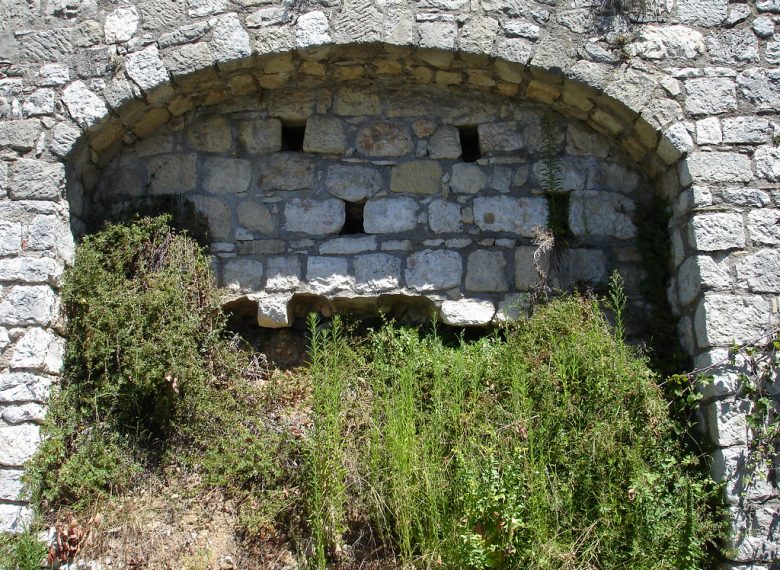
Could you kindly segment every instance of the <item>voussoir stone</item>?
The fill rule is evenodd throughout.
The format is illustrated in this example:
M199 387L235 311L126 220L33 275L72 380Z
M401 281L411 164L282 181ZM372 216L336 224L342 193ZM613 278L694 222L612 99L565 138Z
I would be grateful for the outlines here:
M443 302L440 311L441 317L444 324L455 326L486 326L491 323L496 312L495 306L491 301L471 299L461 299L459 300L449 300Z
M158 48L153 45L141 51L135 52L128 54L126 64L126 70L128 75L142 90L147 91L151 90L169 81L169 75L160 57Z
M89 128L105 118L108 114L108 109L102 98L87 88L86 84L81 81L76 81L67 86L63 91L62 96L62 101L73 119L83 128Z
M457 252L449 250L435 250L427 249L413 253L408 257L405 273L406 284L409 288L419 291L428 291L449 289L460 285L462 277L462 258Z

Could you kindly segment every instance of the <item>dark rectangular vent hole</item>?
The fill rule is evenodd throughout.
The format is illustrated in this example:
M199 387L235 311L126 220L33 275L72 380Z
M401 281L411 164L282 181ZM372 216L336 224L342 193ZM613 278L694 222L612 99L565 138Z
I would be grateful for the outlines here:
M549 192L546 194L549 211L549 227L553 234L558 239L566 239L570 236L569 219L569 210L570 194L567 192Z
M282 124L282 150L285 151L302 152L306 125L288 125Z
M462 160L465 162L476 162L481 156L479 144L478 130L477 127L460 127L458 128L462 154Z
M345 222L340 235L352 235L365 233L363 225L364 217L364 203L345 202Z

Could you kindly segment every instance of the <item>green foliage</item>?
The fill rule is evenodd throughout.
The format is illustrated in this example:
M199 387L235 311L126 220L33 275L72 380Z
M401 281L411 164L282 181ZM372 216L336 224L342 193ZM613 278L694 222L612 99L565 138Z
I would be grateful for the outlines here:
M610 332L595 303L573 298L554 302L538 311L530 321L508 330L505 339L495 336L451 346L435 334L420 336L416 330L386 326L368 335L361 376L367 378L371 404L351 427L342 425L340 451L333 455L355 471L343 475L347 491L366 513L383 545L412 565L425 566L442 562L445 566L471 568L702 568L708 544L715 540L720 529L710 516L708 501L717 493L714 483L698 474L699 459L682 453L653 372ZM336 360L328 375L343 377L340 393L359 388L348 383L356 375L354 361L340 371ZM344 449L355 449L358 457L346 459ZM621 308L619 289L613 293L615 306ZM337 485L340 505L343 487Z
M0 570L37 570L41 567L41 563L45 561L47 550L46 546L31 530L26 530L18 535L0 534Z
M547 199L549 214L549 227L555 237L556 247L560 248L565 245L570 236L570 231L568 225L570 193L563 191L559 154L559 148L554 117L553 113L546 113L542 120L542 134L544 147L543 152L543 163L541 185Z

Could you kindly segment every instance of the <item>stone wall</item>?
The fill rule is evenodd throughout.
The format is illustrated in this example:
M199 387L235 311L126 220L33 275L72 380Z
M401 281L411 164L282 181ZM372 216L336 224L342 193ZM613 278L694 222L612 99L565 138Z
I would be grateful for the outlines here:
M17 485L22 463L34 449L47 392L57 378L62 343L57 291L62 270L72 257L73 239L89 216L111 208L107 188L128 193L157 192L174 183L214 218L219 204L230 209L230 226L213 246L231 283L231 264L244 263L238 273L252 279L263 265L259 286L264 293L297 273L284 264L298 254L300 287L314 287L318 258L347 262L348 290L377 284L375 279L357 279L360 256L397 263L397 289L417 289L409 259L427 250L457 255L466 280L472 254L506 267L479 276L504 276L508 291L478 292L465 281L434 291L438 306L461 297L499 301L519 290L517 248L532 246L526 230L479 226L477 199L509 204L545 220L535 165L540 157L531 119L549 108L560 118L562 165L591 160L569 149L575 131L593 129L608 140L606 157L595 154L587 172L598 172L611 162L638 177L633 194L588 179L571 196L607 191L606 199L582 200L586 250L603 252L606 269L633 262L617 253L625 239L616 225L600 238L587 220L591 207L642 201L642 192L656 192L672 201L673 281L667 293L680 319L680 339L698 366L722 362L731 343L757 338L778 321L780 218L780 150L776 147L780 98L780 44L774 36L780 5L776 0L743 3L724 0L618 1L609 4L622 9L643 3L651 9L632 19L600 10L601 0L318 0L305 3L258 0L144 0L122 3L99 0L0 0L0 412L0 516L10 529L25 507ZM703 403L704 424L715 445L713 470L724 481L734 517L734 564L758 569L771 567L779 559L778 492L774 482L741 489L749 431L744 420L749 403L738 394L737 371L720 364ZM345 200L327 189L329 173L336 166L379 176L378 191L367 202L413 200L416 218L395 238L364 225L364 237L335 236ZM479 125L483 132L497 123L523 142L522 160L503 166L485 151L486 165L435 155L435 132ZM277 153L258 132L306 119L309 134L318 123L325 128L311 152ZM408 131L411 149L398 156L370 156L359 148L359 130L373 122ZM312 187L272 189L263 182L279 167L312 160ZM294 210L305 211L308 199L333 205L333 212L315 218L332 221L333 238L307 234ZM220 170L204 166L222 160L238 161L228 182L245 191L226 196L208 191ZM471 120L438 107L466 98L470 111L484 98L488 114ZM426 165L401 192L393 192L393 169L416 171L418 160ZM469 173L486 184L480 194L459 193L457 179ZM227 256L276 241L284 243L285 252ZM459 207L462 232L452 216L446 233L429 225ZM404 116L391 116L395 88L404 87ZM441 168L439 193L418 194L427 167L429 188ZM360 238L372 251L337 254ZM387 249L387 242L409 240L413 251ZM413 128L420 117L432 122L427 136ZM327 121L343 126L344 140L333 136ZM293 110L291 117L273 110L273 100ZM512 171L508 192L502 178L501 167ZM238 199L254 202L254 215ZM362 106L357 116L343 111Z
M543 129L544 106L462 87L412 86L403 81L333 83L330 69L319 87L281 89L250 101L186 113L138 143L126 147L106 165L89 201L92 219L102 221L151 197L172 194L189 201L207 218L217 273L232 291L258 304L260 326L285 327L311 307L330 315L337 306L370 312L405 309L407 297L422 296L431 301L445 324L463 326L486 325L524 312L542 279L559 287L605 286L610 270L621 271L636 302L641 275L634 222L636 201L649 198L653 188L636 174L627 153L580 121L552 121ZM536 232L547 229L550 207L559 209L567 247L537 256ZM546 195L545 172L557 168L559 200Z

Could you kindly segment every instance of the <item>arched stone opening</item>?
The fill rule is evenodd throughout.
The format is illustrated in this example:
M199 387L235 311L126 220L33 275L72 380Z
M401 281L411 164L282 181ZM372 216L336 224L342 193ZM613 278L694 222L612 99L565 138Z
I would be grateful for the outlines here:
M172 71L173 81L150 85L143 99L123 103L88 129L69 162L69 196L75 233L142 201L172 195L190 202L208 219L216 271L235 299L243 297L257 301L261 326L290 326L305 298L328 300L310 305L336 307L381 296L423 297L432 301L445 324L483 326L511 318L527 309L543 275L556 287L603 287L613 269L624 274L638 324L647 307L638 292L643 270L636 244L635 211L656 192L674 195L679 187L673 163L683 154L649 123L663 119L630 110L622 103L576 79L472 54L379 45L346 45L249 58L180 75ZM538 255L538 231L558 224L557 255ZM143 53L146 73L158 55L149 47ZM561 169L552 189L546 175L550 169Z

